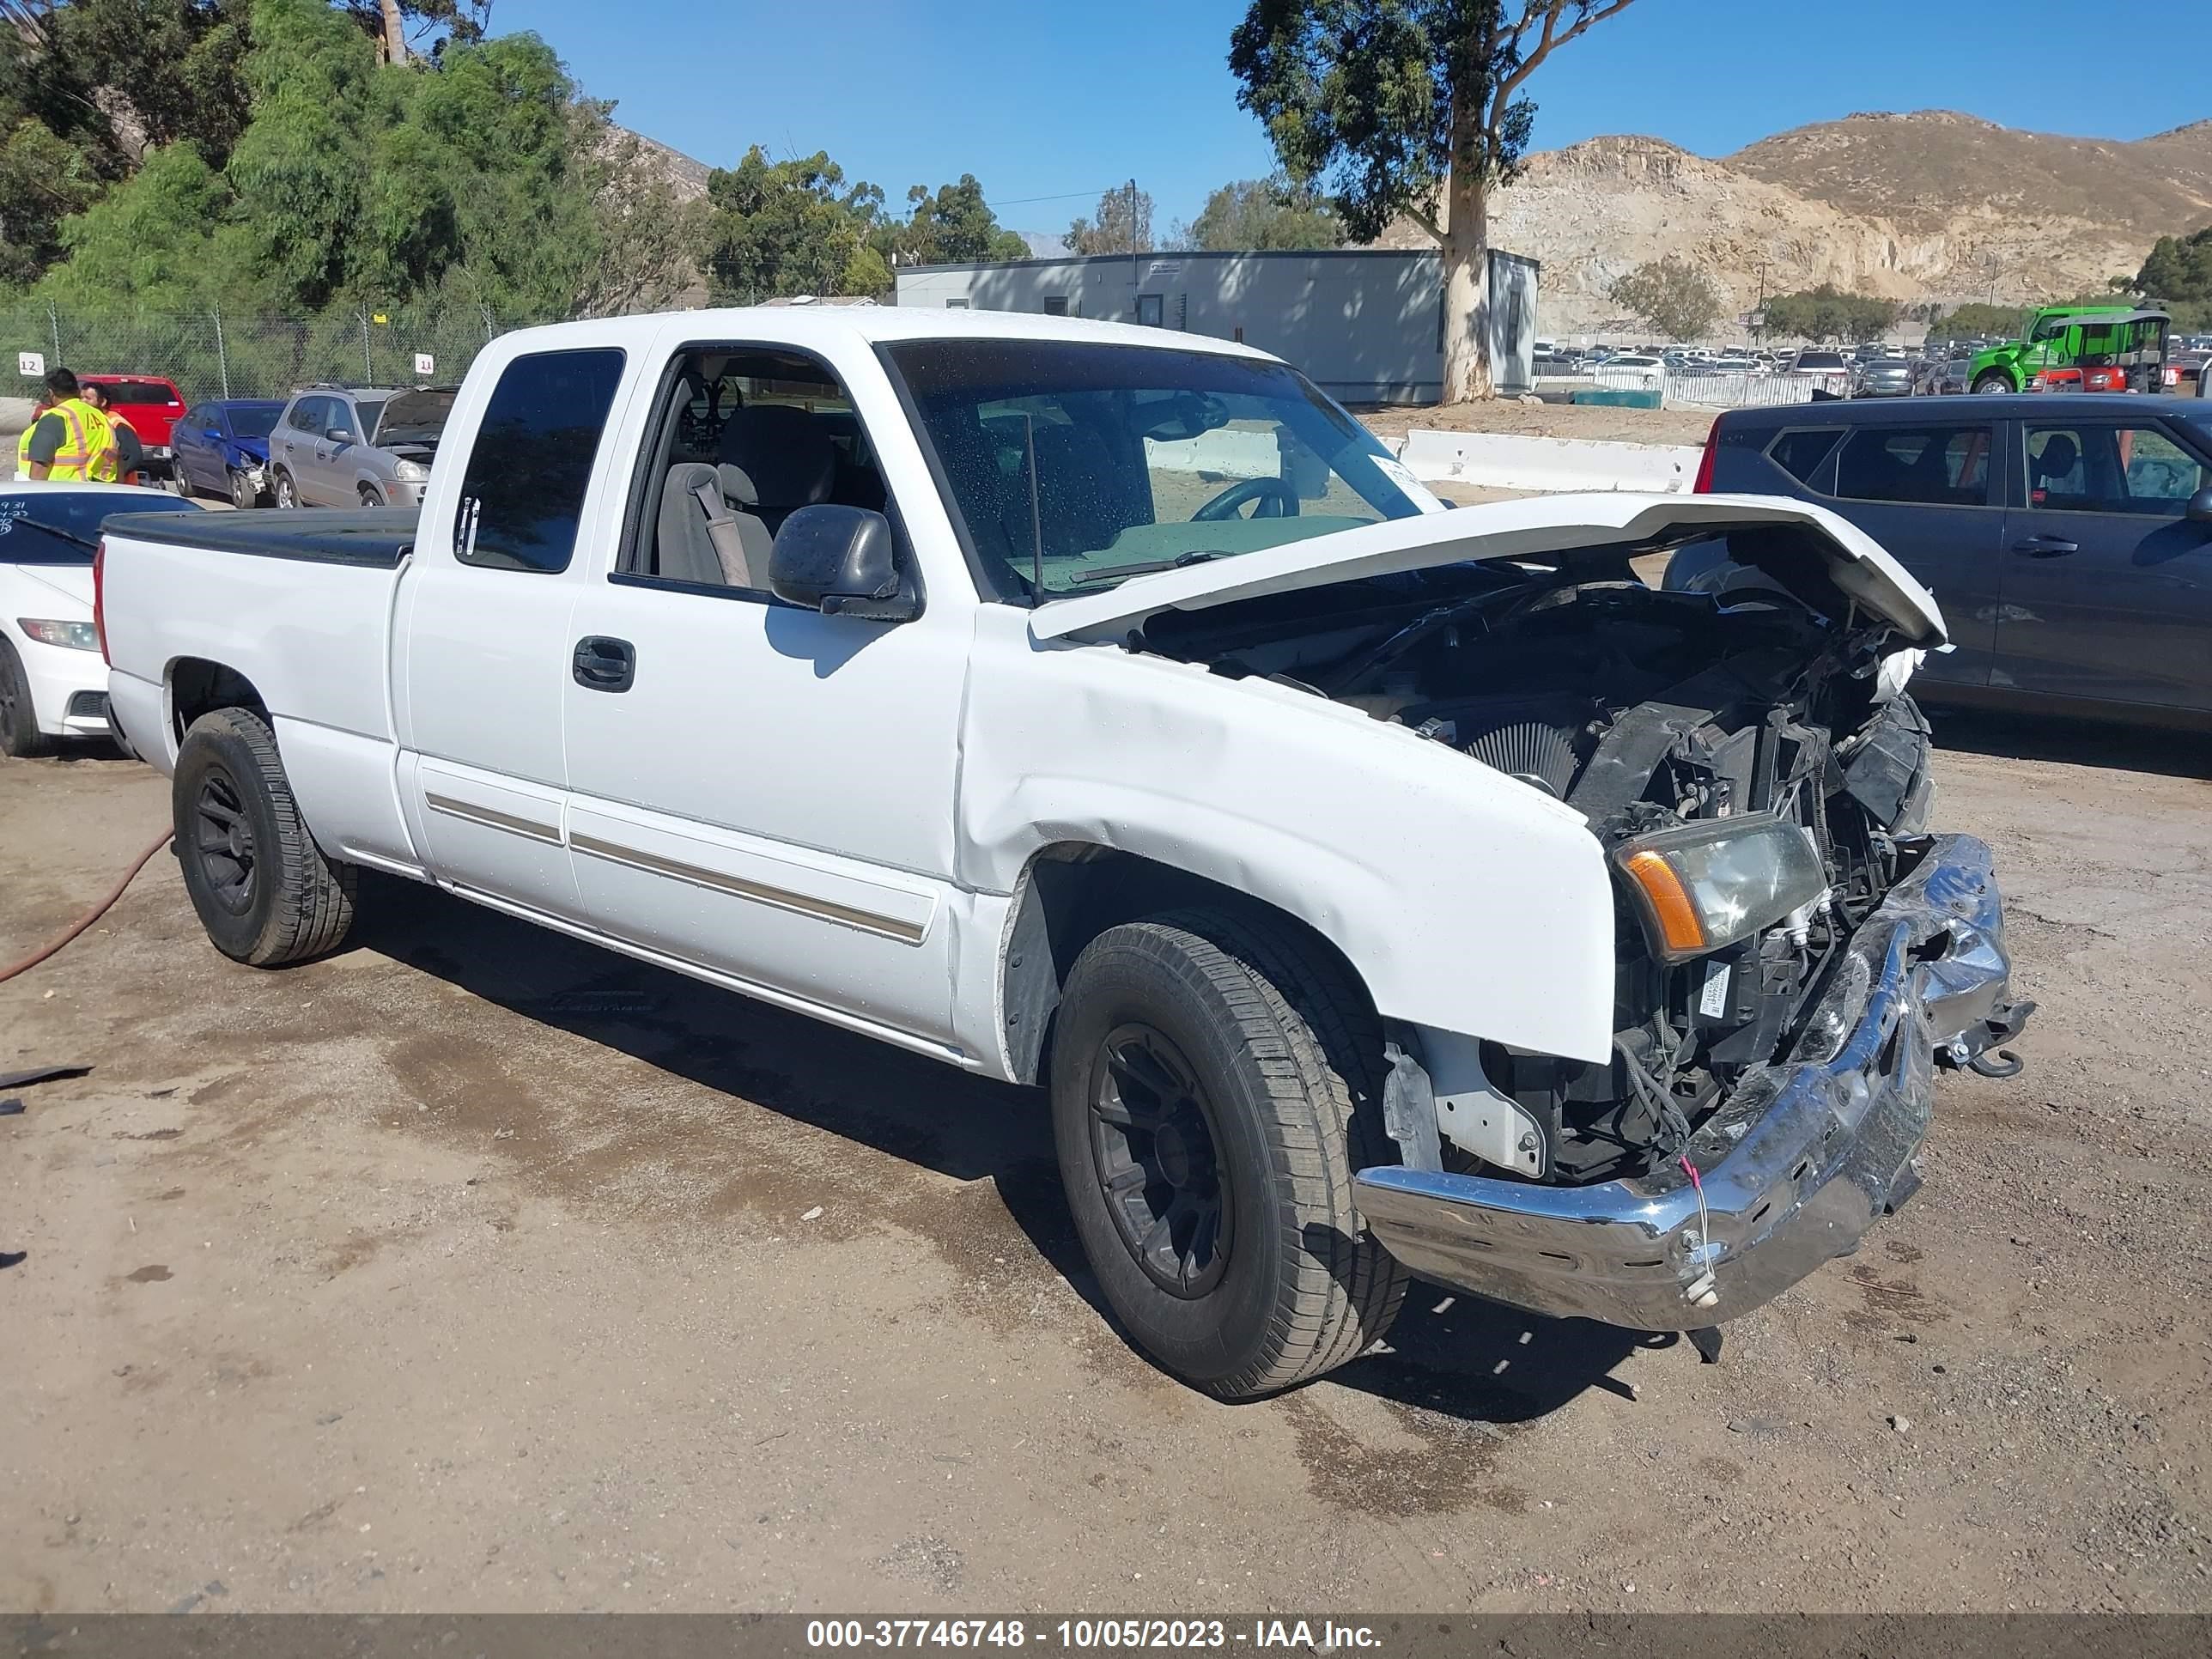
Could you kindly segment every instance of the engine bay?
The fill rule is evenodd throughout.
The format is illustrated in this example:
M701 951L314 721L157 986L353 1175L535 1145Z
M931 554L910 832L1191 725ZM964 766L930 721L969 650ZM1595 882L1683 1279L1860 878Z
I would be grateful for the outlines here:
M1568 1185L1640 1173L1673 1156L1750 1071L1776 1060L1794 1041L1839 945L1910 865L1929 804L1928 727L1887 660L1900 648L1892 630L1839 604L1834 616L1769 585L1716 593L1656 592L1615 556L1548 567L1466 565L1154 618L1140 645L1235 678L1257 674L1348 705L1458 752L1576 808L1616 862L1618 957L1613 1060L1599 1066L1483 1043L1482 1066L1492 1087L1516 1102L1540 1142L1511 1172ZM1747 936L1685 958L1656 944L1619 860L1646 838L1730 820L1794 826L1817 854L1826 890ZM1495 1169L1446 1144L1448 1167Z

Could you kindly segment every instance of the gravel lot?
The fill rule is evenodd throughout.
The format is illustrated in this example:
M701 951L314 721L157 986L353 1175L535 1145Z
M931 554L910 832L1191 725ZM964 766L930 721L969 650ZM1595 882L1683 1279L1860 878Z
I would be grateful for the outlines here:
M1106 1325L1071 1243L1037 1102L403 884L375 885L355 949L281 974L231 966L208 948L163 856L94 933L0 991L0 1066L82 1060L91 1075L24 1090L25 1115L0 1120L0 1248L28 1255L0 1275L0 1607L9 1610L785 1609L995 1611L2210 1608L2206 1179L2212 1158L2212 857L2205 746L1943 722L1944 817L2000 849L2022 979L2045 1006L2019 1081L1945 1080L1924 1190L1864 1250L1739 1324L1711 1367L1676 1339L1536 1320L1417 1286L1395 1348L1277 1401L1223 1407L1154 1374ZM0 960L46 936L97 895L167 818L162 781L134 763L0 762Z

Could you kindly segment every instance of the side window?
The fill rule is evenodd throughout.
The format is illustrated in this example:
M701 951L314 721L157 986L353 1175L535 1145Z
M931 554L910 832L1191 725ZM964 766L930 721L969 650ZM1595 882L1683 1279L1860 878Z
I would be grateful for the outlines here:
M1801 428L1782 433L1770 446L1766 454L1784 471L1802 483L1811 484L1818 470L1834 451L1842 435L1841 428Z
M2028 500L2031 507L2052 510L2105 512L2147 516L2179 517L2195 492L2212 483L2212 472L2157 427L2051 423L2029 425L2027 434Z
M304 432L319 430L318 411L324 400L319 398L305 398L295 400L286 423L295 429Z
M588 482L624 363L624 353L615 348L533 354L519 357L506 368L492 393L469 455L455 538L456 557L465 563L496 568L556 572L565 569L572 558Z
M1838 464L1835 493L1840 498L1914 504L1975 506L1986 504L1993 430L1986 427L1873 427L1857 428L1847 439Z
M682 354L648 425L623 552L614 577L760 600L769 599L769 567L776 538L793 513L820 504L856 507L891 517L899 556L907 556L867 434L836 374L822 361L789 349L701 344Z

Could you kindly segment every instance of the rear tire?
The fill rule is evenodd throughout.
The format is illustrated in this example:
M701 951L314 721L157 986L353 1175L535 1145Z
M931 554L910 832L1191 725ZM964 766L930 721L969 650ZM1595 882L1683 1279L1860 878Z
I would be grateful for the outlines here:
M277 966L326 953L341 944L351 924L356 882L356 867L325 857L300 816L268 725L248 710L234 708L213 711L193 722L180 747L172 786L176 850L187 891L212 943L227 957L255 966Z
M1055 1144L1076 1230L1109 1304L1139 1348L1170 1372L1224 1399L1251 1398L1289 1388L1351 1360L1386 1334L1405 1294L1406 1272L1368 1235L1352 1205L1352 1172L1382 1159L1378 1078L1382 1043L1375 1014L1350 976L1279 925L1212 910L1191 910L1112 927L1090 942L1070 972L1057 1018L1050 1083Z
M289 472L280 470L274 476L274 498L276 507L288 509L299 506L295 483Z
M40 757L53 752L53 741L40 731L27 676L11 643L0 638L0 753L17 758Z

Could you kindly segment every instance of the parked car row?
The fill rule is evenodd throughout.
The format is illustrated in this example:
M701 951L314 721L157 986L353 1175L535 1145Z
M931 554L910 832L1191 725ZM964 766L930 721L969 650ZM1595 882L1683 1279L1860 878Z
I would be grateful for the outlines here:
M174 483L179 494L210 493L227 496L236 506L413 506L419 503L430 463L455 396L453 387L387 388L319 386L296 392L289 400L228 400L200 404L177 420Z

